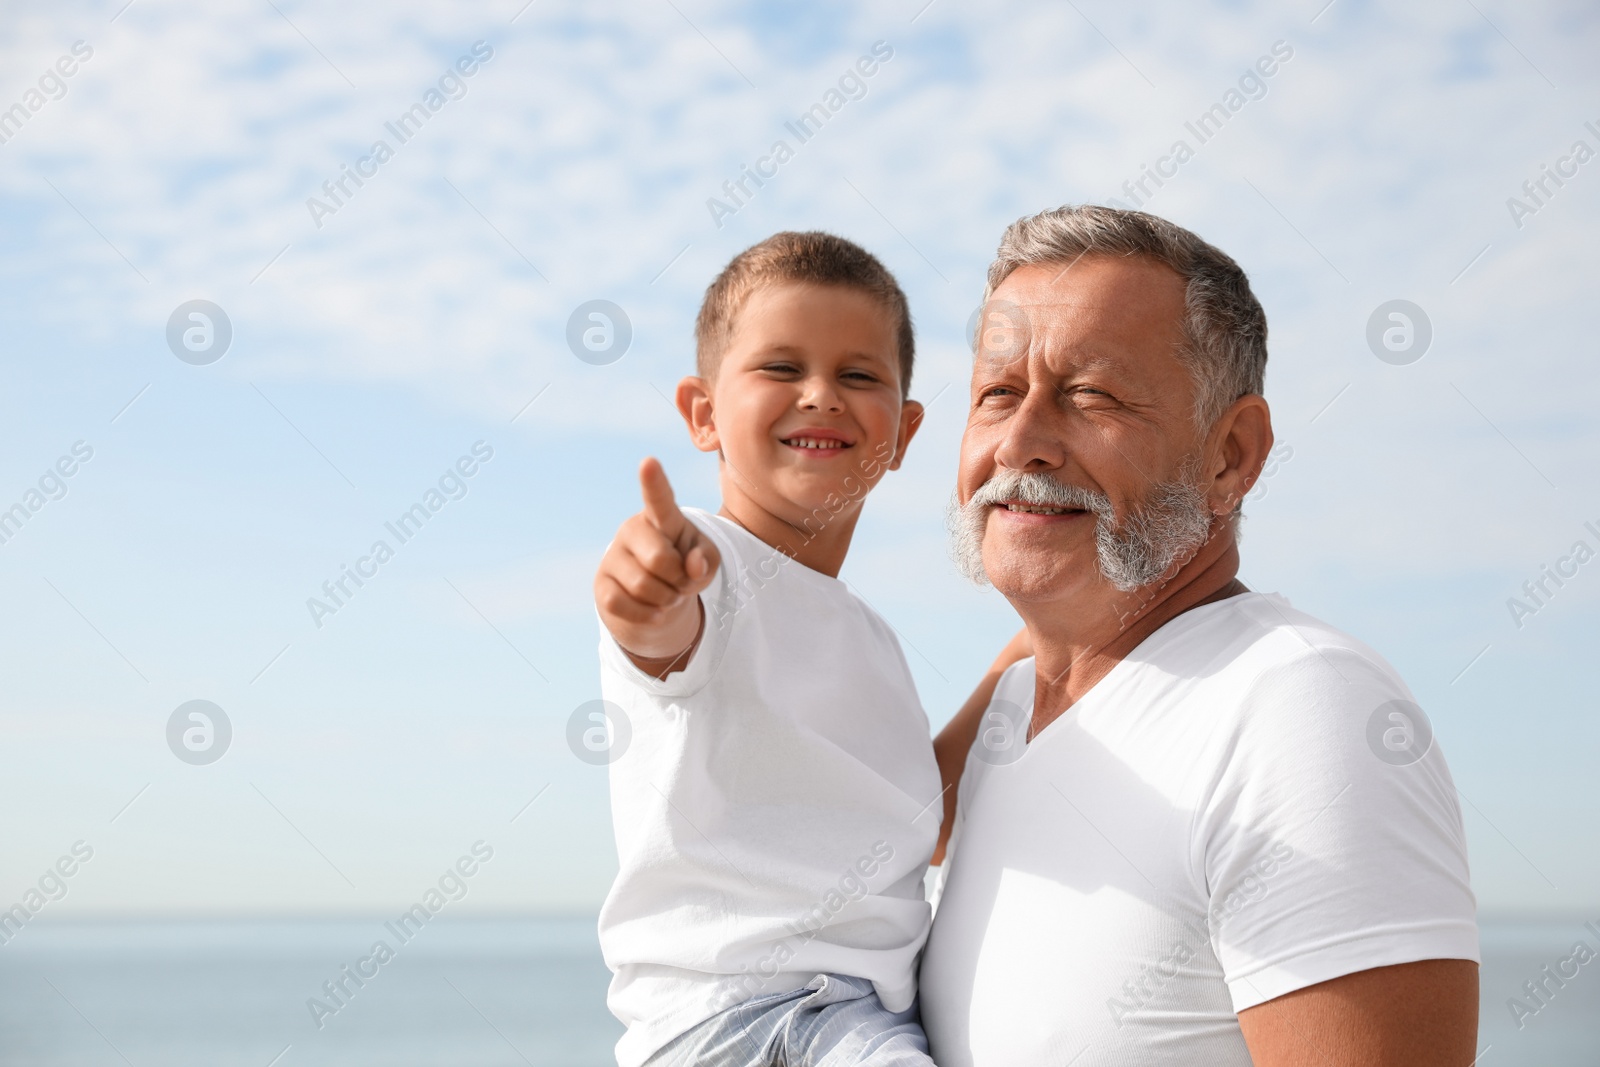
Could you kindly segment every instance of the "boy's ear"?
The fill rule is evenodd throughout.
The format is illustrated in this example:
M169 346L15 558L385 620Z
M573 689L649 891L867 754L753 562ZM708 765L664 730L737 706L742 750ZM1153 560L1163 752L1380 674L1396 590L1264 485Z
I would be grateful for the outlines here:
M698 376L689 376L682 379L676 388L675 403L689 430L692 442L697 449L706 452L719 451L720 439L715 426L710 383Z
M907 399L902 405L894 458L888 466L887 470L897 470L901 465L909 443L921 426L925 411L924 406L919 402Z

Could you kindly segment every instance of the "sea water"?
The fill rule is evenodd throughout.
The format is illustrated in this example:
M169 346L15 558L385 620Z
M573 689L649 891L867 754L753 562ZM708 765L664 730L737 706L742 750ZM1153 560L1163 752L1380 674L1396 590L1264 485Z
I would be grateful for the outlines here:
M600 957L593 919L464 919L439 917L403 941L379 919L30 923L0 949L0 1063L10 1067L269 1067L525 1067L529 1064L598 1067L614 1063L612 1048L622 1030L604 1006L608 973ZM382 940L394 955L381 965L371 951ZM358 985L343 972L348 964L352 973L376 971ZM323 986L343 980L332 997Z

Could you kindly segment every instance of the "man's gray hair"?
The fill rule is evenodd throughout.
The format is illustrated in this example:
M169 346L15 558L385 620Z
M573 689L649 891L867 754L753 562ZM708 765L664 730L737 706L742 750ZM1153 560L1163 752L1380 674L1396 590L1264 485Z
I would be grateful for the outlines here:
M1092 205L1070 205L1018 219L1006 231L988 271L985 303L1008 275L1021 266L1046 263L1070 264L1087 255L1145 256L1171 267L1186 283L1186 316L1182 325L1188 346L1181 354L1196 383L1196 423L1204 432L1241 396L1263 393L1267 351L1267 324L1263 309L1252 292L1246 275L1233 259L1188 230L1149 213Z

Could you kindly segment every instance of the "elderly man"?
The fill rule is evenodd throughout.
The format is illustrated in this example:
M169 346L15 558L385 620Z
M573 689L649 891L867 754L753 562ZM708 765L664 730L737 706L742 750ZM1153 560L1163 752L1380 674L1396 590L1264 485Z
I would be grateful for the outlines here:
M1027 631L997 666L1032 651L989 682L938 739L954 809L937 913L921 970L922 1010L933 1054L940 1067L1127 1064L1466 1067L1474 1061L1478 944L1460 813L1446 764L1405 684L1376 652L1273 595L1249 591L1237 578L1239 508L1274 442L1263 386L1267 323L1236 262L1184 229L1147 214L1079 206L1021 219L1006 232L991 270L951 524L959 563L972 579L991 582L1021 614Z

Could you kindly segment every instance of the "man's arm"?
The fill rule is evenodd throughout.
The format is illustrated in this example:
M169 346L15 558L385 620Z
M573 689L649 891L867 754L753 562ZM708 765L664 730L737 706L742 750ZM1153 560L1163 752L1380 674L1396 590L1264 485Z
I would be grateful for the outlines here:
M1033 654L1031 640L1025 628L1018 632L1001 652L962 707L940 732L934 741L935 754L940 773L943 803L943 819L931 864L936 866L942 864L954 820L958 786L967 755L978 732L982 714L989 704L1001 676L1010 665Z
M1365 970L1298 990L1239 1013L1240 1026L1256 1067L1468 1067L1475 1063L1478 1014L1478 964L1468 960L1438 959Z

